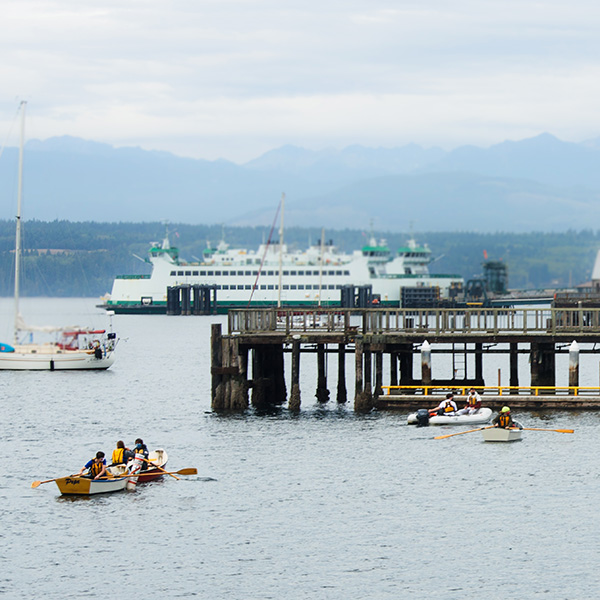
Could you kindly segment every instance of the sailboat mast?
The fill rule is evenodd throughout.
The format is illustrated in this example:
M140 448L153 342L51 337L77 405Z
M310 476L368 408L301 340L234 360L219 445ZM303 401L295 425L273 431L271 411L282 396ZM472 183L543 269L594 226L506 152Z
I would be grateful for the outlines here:
M18 341L19 303L19 295L21 247L21 212L23 179L23 155L25 135L25 117L26 101L21 101L20 107L21 111L20 143L19 154L18 189L16 224L15 255L15 272L14 295L14 308L15 312L14 319L14 339L15 345Z
M281 308L281 300L282 278L282 256L283 250L284 228L284 213L285 197L285 193L282 193L281 204L281 221L279 233L280 238L279 243L279 268L278 291L278 295L277 306Z

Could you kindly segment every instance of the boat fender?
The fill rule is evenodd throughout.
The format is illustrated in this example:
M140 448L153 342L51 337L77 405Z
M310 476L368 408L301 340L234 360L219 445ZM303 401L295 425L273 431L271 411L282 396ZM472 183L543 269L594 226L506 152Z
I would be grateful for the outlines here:
M102 350L100 347L96 347L94 351L94 355L96 359L102 359L103 355Z
M429 410L427 409L419 409L416 414L417 423L417 427L424 427L429 425Z

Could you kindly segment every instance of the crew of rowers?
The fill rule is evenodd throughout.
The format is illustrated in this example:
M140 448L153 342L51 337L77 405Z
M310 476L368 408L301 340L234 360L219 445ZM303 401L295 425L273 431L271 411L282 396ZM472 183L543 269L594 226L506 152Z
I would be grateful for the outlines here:
M436 407L429 410L430 416L441 415L451 416L462 415L469 415L476 414L482 406L481 396L472 387L467 395L465 407L459 410L455 401L454 400L454 393L448 393L443 401Z
M127 465L130 461L135 459L142 464L137 470L146 470L148 466L149 451L141 438L137 438L133 449L127 448L123 441L118 441L116 449L112 452L112 462L108 466L123 465ZM98 451L94 457L84 465L77 475L93 479L98 479L107 475L107 464L104 452Z

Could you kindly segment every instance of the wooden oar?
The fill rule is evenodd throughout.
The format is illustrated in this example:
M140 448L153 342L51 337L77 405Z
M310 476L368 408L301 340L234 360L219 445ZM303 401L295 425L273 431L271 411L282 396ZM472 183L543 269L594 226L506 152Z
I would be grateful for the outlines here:
M574 429L554 429L534 428L523 428L523 430L544 431L558 432L565 433L574 433Z
M175 475L171 473L169 473L161 467L147 459L141 459L145 462L150 465L162 472L163 474L167 474L176 479L176 480L180 480L180 478Z
M164 471L163 475L164 474L173 475L171 474L182 475L196 475L198 472L196 468L185 468L174 472L170 472ZM150 473L145 472L141 472L127 475L127 474L122 476L138 477L142 477L145 475L153 475Z
M450 437L464 434L479 431L486 429L492 428L495 426L491 425L493 426L488 426L480 428L450 434L439 436L434 437L434 439L442 439Z

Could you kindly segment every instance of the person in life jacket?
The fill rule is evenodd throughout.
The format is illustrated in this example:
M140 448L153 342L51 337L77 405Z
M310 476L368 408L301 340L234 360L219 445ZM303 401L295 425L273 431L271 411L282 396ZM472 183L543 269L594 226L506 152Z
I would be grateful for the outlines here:
M467 397L465 407L459 410L457 414L461 415L476 414L482 406L482 402L481 397L474 388L471 388Z
M141 438L137 438L135 441L135 445L133 450L135 455L138 455L134 458L140 457L139 458L142 463L142 470L146 470L148 465L147 461L149 456L149 452L146 446Z
M492 422L495 427L508 428L517 428L522 429L521 425L512 419L510 408L508 406L504 406L501 410L499 414L494 418Z
M445 398L436 408L430 409L430 413L441 415L455 415L457 410L457 406L453 399L453 393L448 393Z
M125 446L123 441L118 441L116 449L112 452L112 465L127 464L132 457L133 459L134 453L130 449Z
M81 476L87 468L87 474L82 476L93 479L97 479L106 475L106 464L105 455L103 451L98 451L95 457L86 463L79 473L77 474Z

